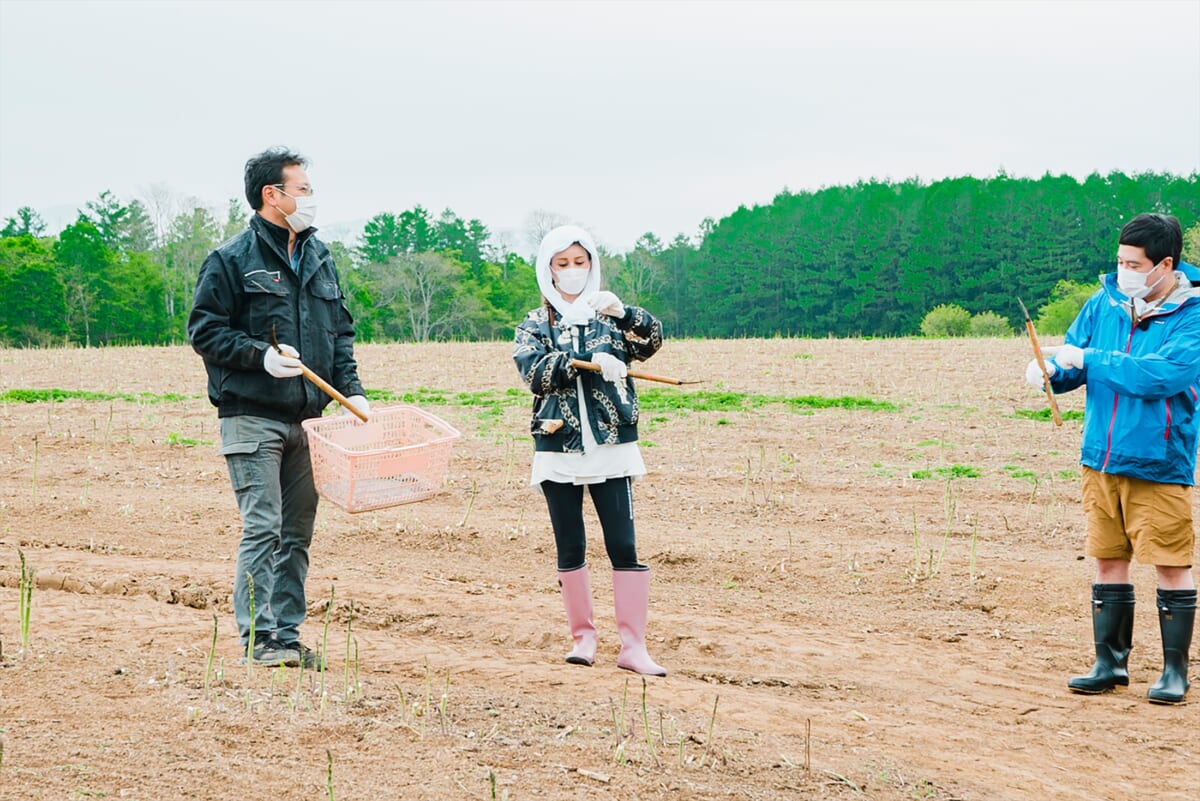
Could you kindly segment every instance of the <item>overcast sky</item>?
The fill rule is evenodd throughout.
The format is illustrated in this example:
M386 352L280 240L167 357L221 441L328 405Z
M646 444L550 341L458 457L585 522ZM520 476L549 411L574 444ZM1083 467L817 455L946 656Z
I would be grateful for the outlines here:
M530 213L545 209L588 227L605 246L622 251L648 230L665 239L694 234L705 217L721 218L742 205L768 204L784 187L796 191L875 178L1066 174L1082 177L1097 170L1200 172L1200 1L905 2L393 2L162 0L141 2L0 0L0 219L30 205L57 227L106 189L128 202L159 184L218 209L242 195L241 170L247 156L270 145L285 144L310 157L309 175L319 196L318 227L338 235L378 213L422 206L478 219L524 253Z

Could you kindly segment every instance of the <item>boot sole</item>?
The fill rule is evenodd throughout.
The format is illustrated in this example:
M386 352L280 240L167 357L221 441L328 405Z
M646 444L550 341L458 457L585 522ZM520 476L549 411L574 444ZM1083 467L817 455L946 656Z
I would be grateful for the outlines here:
M1181 705L1185 703L1186 698L1170 699L1147 697L1150 703L1162 705Z
M1096 687L1084 687L1068 684L1068 689L1072 692L1080 694L1095 695L1111 691L1120 688L1129 686L1129 681L1126 677L1124 680L1118 679L1112 684L1106 686Z
M665 671L660 673L650 672L642 672L631 666L623 665L618 664L618 668L632 672L639 675L660 677L664 677L668 674Z

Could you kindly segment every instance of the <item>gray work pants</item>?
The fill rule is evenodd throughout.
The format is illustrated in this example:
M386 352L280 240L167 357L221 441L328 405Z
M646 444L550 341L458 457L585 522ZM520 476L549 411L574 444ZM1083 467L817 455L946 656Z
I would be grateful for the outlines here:
M221 454L225 456L243 524L235 574L233 600L236 621L243 647L248 644L250 631L250 594L247 574L253 578L256 641L273 637L286 644L296 641L306 613L305 581L309 563L309 553L318 501L314 486L306 434L299 423L290 424L253 416L221 418Z

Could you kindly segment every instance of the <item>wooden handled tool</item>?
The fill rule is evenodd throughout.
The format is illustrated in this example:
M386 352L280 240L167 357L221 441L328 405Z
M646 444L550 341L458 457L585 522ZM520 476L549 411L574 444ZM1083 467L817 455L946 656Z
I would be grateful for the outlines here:
M679 386L689 384L701 383L700 381L684 380L676 378L657 375L634 370L628 370L628 375L634 378ZM601 372L600 365L589 361L577 359L572 359L570 363L574 368L594 372Z
M300 367L303 375L310 381L363 422L368 422L368 416L351 404L347 398L326 381L301 362ZM283 355L276 338L275 329L272 325L271 338L271 346L279 353Z
M1044 380L1044 387L1054 422L1058 426L1062 426L1063 422L1050 381L1050 377L1039 345L1032 320L1023 302L1018 297L1018 302L1022 309L1025 321L1026 329L1031 341L1037 363L1041 369Z

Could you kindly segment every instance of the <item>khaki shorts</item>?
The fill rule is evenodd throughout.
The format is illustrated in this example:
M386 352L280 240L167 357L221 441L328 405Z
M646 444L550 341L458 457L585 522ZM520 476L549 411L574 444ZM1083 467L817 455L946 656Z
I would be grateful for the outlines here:
M1192 517L1192 487L1154 482L1136 478L1099 472L1084 466L1082 470L1082 499L1087 522L1086 552L1089 557L1128 560L1136 556L1138 563L1171 567L1190 567L1193 563L1195 536Z

